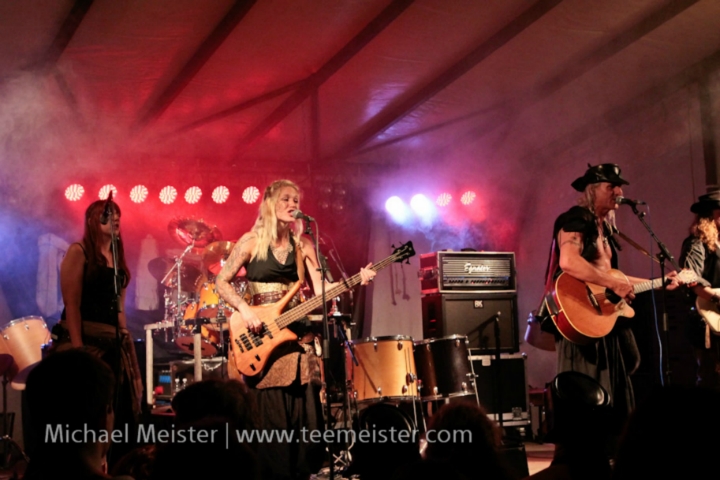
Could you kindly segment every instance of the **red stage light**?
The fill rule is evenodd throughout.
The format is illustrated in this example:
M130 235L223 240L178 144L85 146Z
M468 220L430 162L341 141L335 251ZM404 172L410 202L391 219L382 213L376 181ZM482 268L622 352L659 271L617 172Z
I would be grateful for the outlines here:
M133 187L130 193L130 198L133 202L138 203L142 203L147 199L148 195L148 189L143 185L138 185Z
M212 194L212 198L216 203L221 204L226 202L228 198L230 193L228 188L224 186L218 186L213 190Z
M99 194L99 199L102 200L106 200L108 197L111 190L113 193L113 198L117 198L117 190L115 186L111 184L107 184L100 189Z
M245 202L249 204L255 203L258 199L260 195L258 188L254 186L251 186L246 188L243 192L242 197Z
M476 196L475 192L471 191L466 191L461 197L461 203L465 205L469 205L472 204L476 197Z
M452 198L451 194L446 192L447 193L442 193L437 197L436 204L441 207L444 207L449 205L452 199Z
M67 200L72 201L77 201L81 199L84 193L84 188L79 184L72 184L66 188L65 192L65 196Z
M198 202L202 196L202 192L200 188L196 186L192 186L185 193L184 197L187 203L194 204Z
M165 186L160 192L159 197L161 202L165 204L172 204L176 199L178 195L177 191L174 187L170 186Z

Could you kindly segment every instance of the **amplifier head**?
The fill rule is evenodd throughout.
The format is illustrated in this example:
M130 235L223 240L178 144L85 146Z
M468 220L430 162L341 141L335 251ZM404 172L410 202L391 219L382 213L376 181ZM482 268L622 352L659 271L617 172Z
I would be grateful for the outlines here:
M422 294L461 292L514 292L516 289L515 252L465 252L439 251L431 253L420 255L421 269L418 274L421 281Z

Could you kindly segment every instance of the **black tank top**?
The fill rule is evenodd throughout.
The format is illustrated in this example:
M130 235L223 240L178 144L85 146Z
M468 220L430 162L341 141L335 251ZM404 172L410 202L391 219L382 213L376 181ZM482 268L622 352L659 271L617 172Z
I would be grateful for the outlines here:
M114 281L114 269L106 266L97 266L93 278L88 278L88 261L87 254L82 244L79 244L83 250L86 259L83 274L83 285L80 306L80 312L82 321L89 321L107 324L113 326L117 325L118 318L117 307L115 300ZM124 271L120 270L121 286L124 282ZM64 308L60 319L66 319L66 312Z
M293 247L293 251L289 253L285 263L281 264L275 257L270 247L268 247L267 258L264 260L260 260L256 257L251 260L246 266L246 278L251 281L256 282L276 282L285 283L298 281L299 277L297 271L296 260L295 243L291 236L290 242Z

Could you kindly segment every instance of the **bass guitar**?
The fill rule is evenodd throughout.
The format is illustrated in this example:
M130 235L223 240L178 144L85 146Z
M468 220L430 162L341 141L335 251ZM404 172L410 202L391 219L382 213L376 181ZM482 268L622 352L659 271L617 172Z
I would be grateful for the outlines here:
M632 318L635 314L634 309L612 291L601 286L579 280L565 273L561 273L555 281L553 290L546 295L546 301L553 320L559 332L568 340L579 345L585 345L610 333L614 327L618 317ZM663 279L658 278L633 285L633 293L637 294L663 286ZM678 274L681 283L691 283L696 281L696 276L691 270L682 270ZM626 277L621 271L613 269L607 272L614 277L627 281Z
M284 308L301 287L300 282L296 282L290 290L276 303L250 307L260 320L262 324L261 332L256 334L246 328L239 312L234 312L229 319L229 334L236 367L244 375L251 377L261 373L276 348L282 343L297 340L297 335L286 327L305 316L322 305L322 296L316 296L283 313ZM412 242L407 242L394 250L392 255L370 267L376 272L395 262L401 262L415 255ZM328 299L338 296L361 282L361 277L359 273L352 277L327 290L326 295Z

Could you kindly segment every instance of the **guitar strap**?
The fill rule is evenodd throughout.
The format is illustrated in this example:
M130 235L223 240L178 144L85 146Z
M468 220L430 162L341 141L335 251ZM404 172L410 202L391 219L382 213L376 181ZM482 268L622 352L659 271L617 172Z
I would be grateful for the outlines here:
M647 256L657 263L660 263L657 257L652 255L645 249L636 242L622 232L616 230L615 233L629 244L645 255Z
M296 242L292 242L296 244L295 245L296 260L297 272L300 284L302 284L305 280L305 275L304 256L302 252L302 247L301 249L302 241L298 241Z

